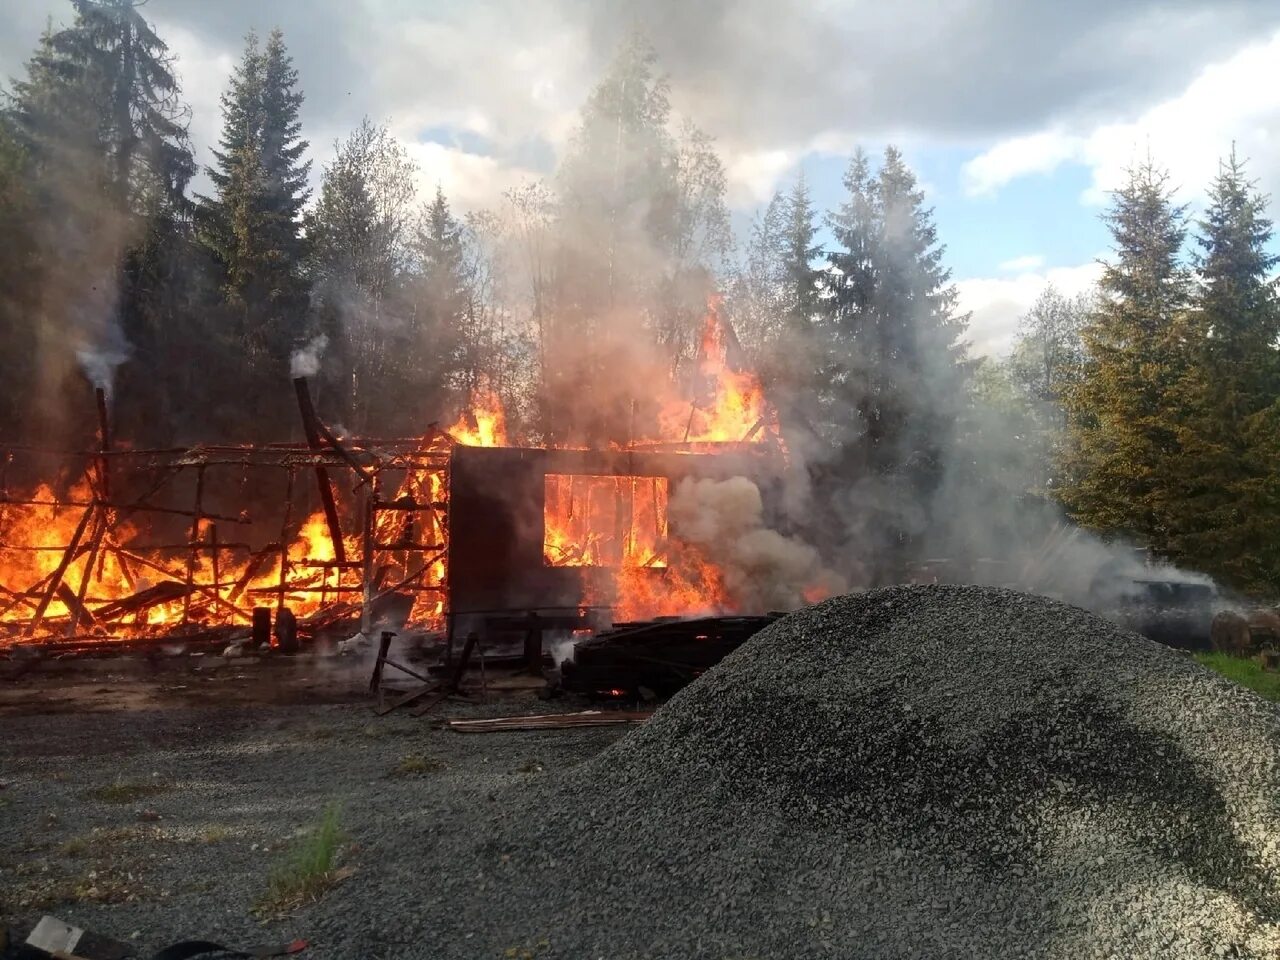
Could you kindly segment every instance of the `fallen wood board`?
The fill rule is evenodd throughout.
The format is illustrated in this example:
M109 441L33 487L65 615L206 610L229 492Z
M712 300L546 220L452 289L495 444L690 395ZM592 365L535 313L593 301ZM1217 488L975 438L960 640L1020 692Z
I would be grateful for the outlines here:
M449 728L460 733L478 733L508 731L520 731L637 724L643 723L653 716L654 711L584 711L578 713L505 717L477 720L448 720Z

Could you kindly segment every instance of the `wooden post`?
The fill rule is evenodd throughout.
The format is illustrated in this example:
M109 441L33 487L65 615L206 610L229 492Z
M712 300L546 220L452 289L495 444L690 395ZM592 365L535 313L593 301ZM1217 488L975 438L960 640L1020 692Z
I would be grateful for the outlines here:
M110 501L110 492L109 457L105 456L111 449L111 440L105 389L100 387L95 389L95 396L99 426L99 444L101 455L98 459L99 484L102 500Z
M326 466L318 465L315 470L319 491L336 561L343 564L346 559L342 534L331 482ZM323 447L317 424L317 418L312 402L306 378L299 377L293 380L308 445L313 450L319 450Z
M384 666L391 643L396 633L389 631L383 631L380 638L378 653L370 683L369 693L380 693L380 684Z
M255 649L259 649L270 646L271 632L271 612L268 607L254 606L252 613L251 646Z
M215 523L210 523L209 528L209 544L211 555L211 568L214 591L220 596L220 573L219 550L217 528Z
M187 624L189 617L189 611L195 568L198 562L205 468L202 464L197 470L192 523L189 536L190 550L188 554L185 580L187 591L184 597L182 623Z
M378 500L378 482L376 477L375 482L367 492L364 501L362 523L362 587L361 632L368 638L372 629L372 606L374 590L373 577L375 516Z
M74 636L82 615L86 613L84 606L88 584L93 575L94 566L107 525L107 513L105 508L99 508L98 513L87 556L78 588L75 604L70 609L71 617L66 636Z
M291 466L287 472L287 482L280 545L279 570L279 578L276 611L277 618L284 605L285 588L288 564L289 531L291 519L293 493L295 478L295 468Z

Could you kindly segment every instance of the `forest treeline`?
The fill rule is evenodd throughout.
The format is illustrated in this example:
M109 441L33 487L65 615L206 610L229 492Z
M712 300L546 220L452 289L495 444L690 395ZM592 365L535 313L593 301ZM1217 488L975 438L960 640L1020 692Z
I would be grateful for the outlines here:
M627 41L583 106L577 131L552 175L509 191L493 209L458 214L442 191L418 196L420 172L387 128L367 120L330 150L311 151L299 118L304 90L281 33L250 35L224 91L222 129L199 191L177 66L136 0L71 0L71 25L48 30L4 97L0 140L0 437L81 445L92 436L89 383L109 384L116 431L128 443L279 439L297 434L290 374L311 373L322 415L348 432L408 437L463 410L480 390L501 395L514 431L531 442L601 443L631 437L656 415L655 371L695 396L700 325L708 297L719 290L747 361L762 376L804 480L788 520L857 581L887 580L930 551L993 555L1021 521L1012 505L1060 503L1077 521L1261 593L1280 586L1279 499L1272 454L1280 439L1280 374L1271 229L1263 199L1234 155L1223 162L1203 218L1193 223L1154 164L1136 167L1106 214L1115 246L1096 293L1070 300L1048 290L1026 317L1012 356L996 362L968 357L963 316L924 195L898 149L852 156L837 209L818 211L802 174L759 213L746 236L734 238L725 199L726 171L710 137L673 113L656 56L640 38Z

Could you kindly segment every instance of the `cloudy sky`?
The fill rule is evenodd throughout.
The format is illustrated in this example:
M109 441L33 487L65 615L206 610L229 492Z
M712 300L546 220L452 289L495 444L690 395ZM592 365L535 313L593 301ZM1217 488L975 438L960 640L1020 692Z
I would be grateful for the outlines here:
M1048 280L1069 293L1091 283L1108 240L1097 216L1129 163L1149 155L1170 169L1182 199L1194 206L1233 141L1266 191L1280 194L1280 1L1262 0L779 0L148 0L145 11L176 54L202 163L218 131L220 94L248 29L283 28L307 97L302 117L318 170L340 138L366 115L389 126L412 150L425 190L439 182L459 208L482 208L511 185L549 173L573 128L577 109L622 36L637 26L650 36L671 79L674 106L717 138L730 175L730 198L740 223L803 166L821 206L839 204L841 174L853 145L900 144L925 186L966 308L973 311L971 338L978 353L1006 347L1017 317ZM18 75L44 24L70 19L70 0L0 0L0 77Z

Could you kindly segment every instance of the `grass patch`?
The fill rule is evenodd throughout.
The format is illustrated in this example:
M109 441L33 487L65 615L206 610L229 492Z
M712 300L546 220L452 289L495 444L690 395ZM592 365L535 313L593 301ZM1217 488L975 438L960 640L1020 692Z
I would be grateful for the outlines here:
M203 828L196 836L196 841L200 843L209 845L223 842L231 836L233 831L229 827L215 824Z
M319 823L296 840L280 863L271 872L266 893L255 909L261 915L278 915L290 909L316 900L344 877L344 873L336 868L336 859L343 837L340 825L340 807L334 804L327 807Z
M402 757L396 766L391 771L391 776L419 776L444 770L444 764L438 760L419 754L412 754Z
M1280 672L1264 670L1256 661L1220 653L1197 653L1194 658L1200 663L1232 681L1253 691L1269 701L1280 702Z
M165 793L171 789L168 785L153 781L117 781L111 784L90 789L85 795L88 799L110 804L126 804Z

